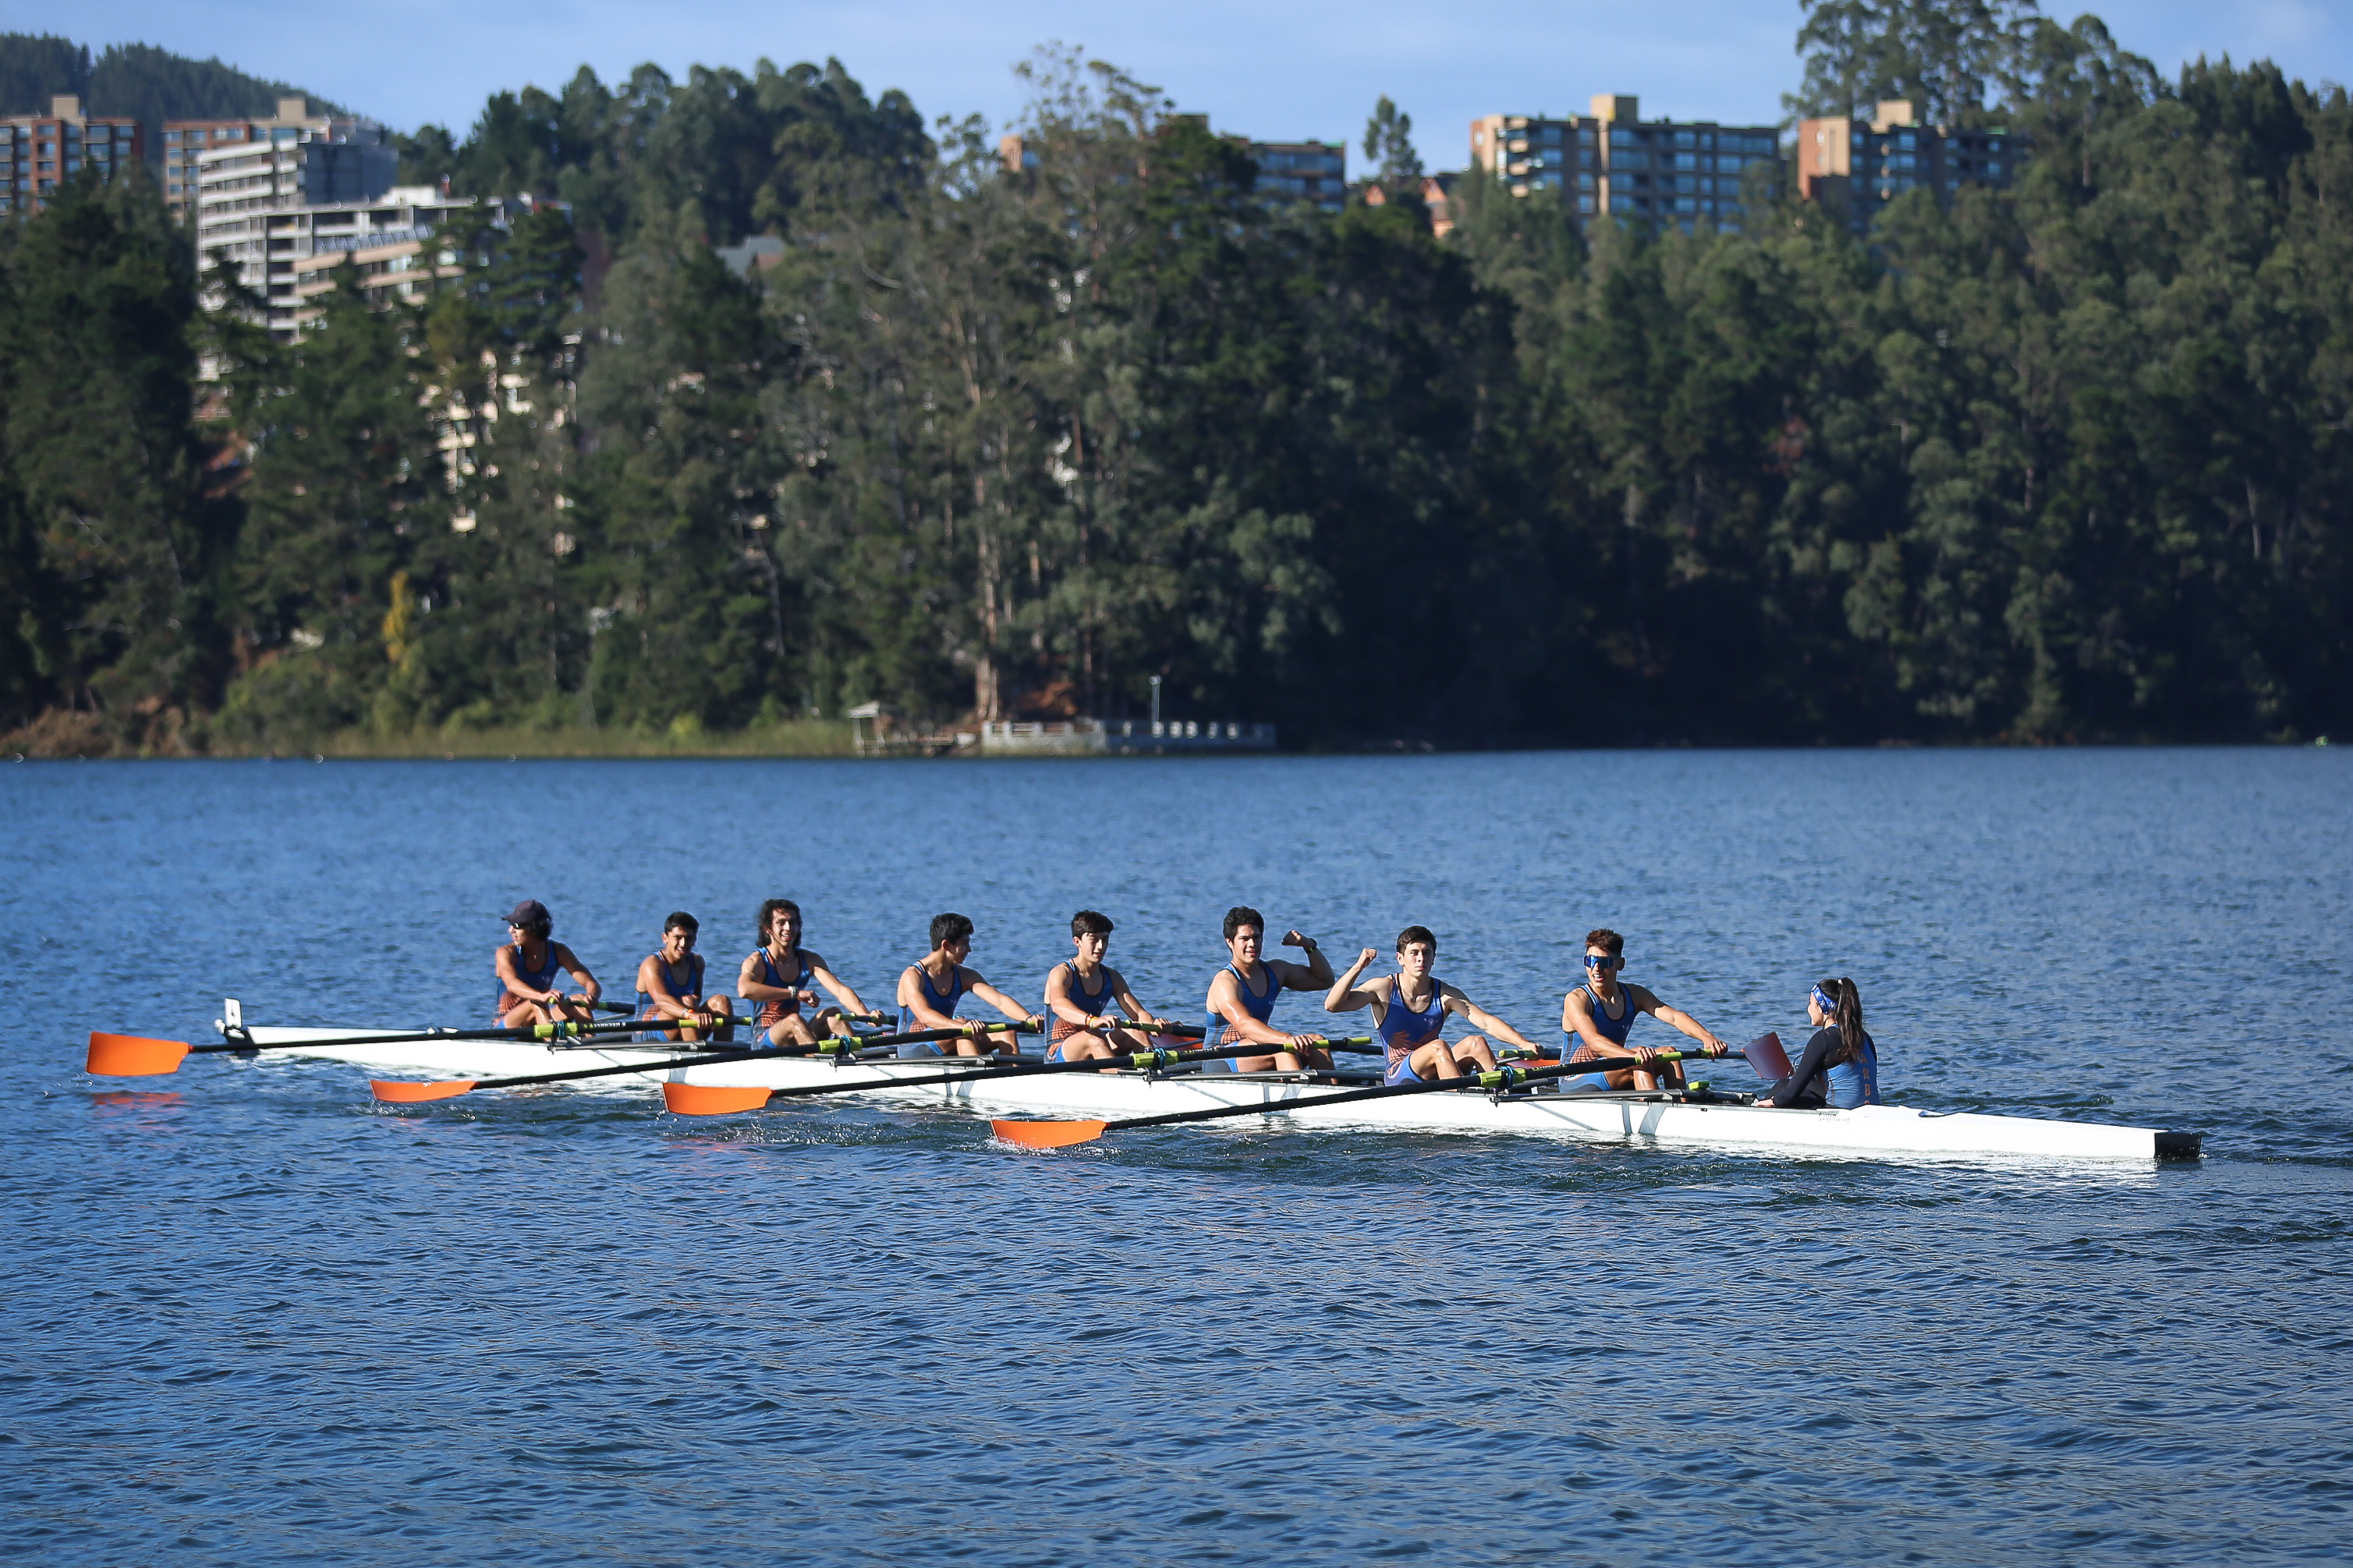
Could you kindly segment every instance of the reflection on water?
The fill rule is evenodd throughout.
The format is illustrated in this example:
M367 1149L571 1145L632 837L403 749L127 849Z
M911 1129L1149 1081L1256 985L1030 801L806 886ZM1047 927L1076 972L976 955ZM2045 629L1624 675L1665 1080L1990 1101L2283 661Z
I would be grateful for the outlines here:
M29 765L0 771L9 1015L20 1082L0 1112L10 1278L0 1542L38 1561L714 1562L1692 1562L2313 1560L2342 1549L2345 1270L2353 1260L2347 997L2351 774L2334 751L2030 753L1670 753L934 766L818 763ZM1416 921L1440 932L1440 973L1544 1040L1590 925L1625 931L1636 978L1729 1037L1800 1038L1805 985L1827 973L1856 976L1897 1099L1933 1109L2016 1109L2200 1129L2211 1158L2184 1167L1876 1159L1250 1127L1161 1128L1043 1157L997 1147L977 1118L836 1102L688 1123L627 1091L375 1104L358 1070L279 1058L191 1060L168 1089L102 1086L77 1070L91 1026L203 1039L227 994L257 1022L408 1024L473 1019L502 910L533 895L616 991L673 907L695 910L714 966L747 951L757 900L782 892L807 907L811 942L873 1000L945 908L980 923L975 963L1017 995L1034 996L1082 904L1119 921L1113 957L1148 1004L1190 1014L1221 956L1217 920L1240 900L1348 955Z

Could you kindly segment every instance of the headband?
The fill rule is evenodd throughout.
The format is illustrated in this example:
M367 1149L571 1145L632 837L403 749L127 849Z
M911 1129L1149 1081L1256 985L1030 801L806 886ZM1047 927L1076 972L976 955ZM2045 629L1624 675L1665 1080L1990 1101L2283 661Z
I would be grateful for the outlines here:
M1812 1000L1825 1012L1834 1016L1838 1009L1838 1003L1817 984L1811 988Z

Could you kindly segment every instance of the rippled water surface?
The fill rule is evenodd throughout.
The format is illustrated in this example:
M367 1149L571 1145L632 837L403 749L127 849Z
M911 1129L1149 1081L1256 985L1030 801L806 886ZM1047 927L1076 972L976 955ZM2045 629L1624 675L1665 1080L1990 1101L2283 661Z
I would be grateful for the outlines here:
M2353 757L2276 752L1681 753L1033 764L805 763L28 764L0 767L0 935L13 1083L0 1108L7 1317L0 1343L0 1550L47 1563L1439 1562L2337 1562L2352 1534L2353 1080ZM204 1040L227 994L258 1023L474 1022L504 909L530 895L617 990L674 906L696 911L716 968L750 948L753 907L774 892L805 903L813 947L878 999L942 908L978 921L977 968L1034 996L1081 904L1114 916L1113 958L1152 1005L1196 1009L1237 900L1347 955L1415 921L1441 933L1440 973L1532 1033L1553 1026L1588 926L1627 932L1630 973L1727 1036L1799 1031L1806 983L1825 973L1858 979L1895 1100L2201 1129L2209 1158L2168 1167L1822 1160L1505 1139L1172 1128L1048 1156L997 1147L975 1119L843 1104L688 1123L636 1097L565 1092L380 1108L350 1067L197 1058L170 1079L93 1080L79 1070L91 1026Z

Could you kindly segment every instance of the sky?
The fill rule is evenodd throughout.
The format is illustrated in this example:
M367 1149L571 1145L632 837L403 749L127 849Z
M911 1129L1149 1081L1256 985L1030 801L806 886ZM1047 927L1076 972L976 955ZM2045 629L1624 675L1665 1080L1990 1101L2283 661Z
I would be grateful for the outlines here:
M1796 0L1565 0L1479 11L1403 0L1196 0L1110 5L1067 0L310 0L290 9L282 0L82 0L75 6L0 0L0 31L64 32L92 47L141 41L291 82L404 131L431 121L463 133L491 92L533 84L555 89L585 63L610 83L649 59L681 78L690 66L840 61L871 94L902 88L927 118L977 112L1000 124L1018 116L1022 96L1011 66L1048 39L1075 44L1165 89L1183 110L1209 113L1214 129L1267 140L1348 141L1353 171L1366 119L1383 94L1412 116L1417 147L1433 170L1466 163L1469 121L1485 113L1580 112L1597 92L1635 93L1643 116L1772 124L1799 78ZM2168 75L2197 56L2272 59L2307 82L2353 82L2353 0L2114 0L2098 10L2123 46L2150 58Z

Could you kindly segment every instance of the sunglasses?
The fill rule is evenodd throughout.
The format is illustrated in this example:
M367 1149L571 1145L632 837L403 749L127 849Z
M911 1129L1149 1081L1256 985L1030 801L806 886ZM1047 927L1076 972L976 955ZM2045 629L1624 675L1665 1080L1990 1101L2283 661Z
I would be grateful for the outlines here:
M1603 955L1587 954L1584 959L1585 965L1589 969L1620 969L1624 966L1625 961L1622 955Z

